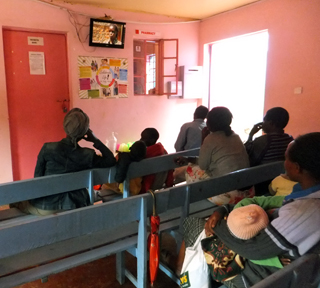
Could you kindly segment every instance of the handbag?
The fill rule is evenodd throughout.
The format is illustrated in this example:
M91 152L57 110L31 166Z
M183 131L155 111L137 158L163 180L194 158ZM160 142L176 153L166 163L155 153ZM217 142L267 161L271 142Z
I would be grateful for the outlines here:
M216 281L219 282L229 281L230 280L239 274L244 267L244 260L241 256L230 249L215 235L201 240L201 244L205 257L211 277Z
M206 237L204 229L196 240L195 244L191 247L186 248L185 256L181 272L180 279L180 288L186 288L190 287L195 288L209 288L211 287L209 270L204 255L201 244L201 240Z

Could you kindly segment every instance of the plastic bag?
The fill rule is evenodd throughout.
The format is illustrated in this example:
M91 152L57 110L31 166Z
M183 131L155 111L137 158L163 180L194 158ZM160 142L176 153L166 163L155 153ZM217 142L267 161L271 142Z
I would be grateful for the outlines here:
M197 239L194 245L191 247L186 248L185 258L183 264L180 277L180 288L186 288L190 287L195 288L211 288L210 272L202 249L201 242L202 239L206 238L205 231L203 230Z

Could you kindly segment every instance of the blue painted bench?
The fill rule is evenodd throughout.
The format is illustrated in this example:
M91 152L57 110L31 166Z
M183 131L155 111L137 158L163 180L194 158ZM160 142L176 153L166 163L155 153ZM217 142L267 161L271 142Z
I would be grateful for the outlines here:
M97 259L113 254L117 254L117 278L121 284L127 276L138 288L146 288L147 262L147 253L146 244L148 223L147 219L152 213L152 195L145 194L122 199L43 217L29 215L0 221L0 287L12 287L38 279L44 279L48 276ZM203 217L212 214L212 204L205 198L239 188L255 184L273 178L283 172L283 163L280 162L252 168L240 170L218 178L209 179L201 182L174 187L157 192L157 209L162 221L160 227L160 231L179 229L182 220L188 215ZM39 178L2 184L0 186L0 205L63 192L102 183L106 181L113 181L114 168L108 169L96 169L61 175L48 176ZM133 165L129 168L128 179L173 168L172 159L178 155L172 154L151 159L147 159ZM133 276L124 266L124 251L128 251L137 257L137 277ZM161 269L174 279L174 275L165 266L161 265Z
M320 287L320 270L319 272L320 264L320 254L306 254L301 257L282 269L271 275L253 286L251 288L266 288L270 287L293 288L316 288Z

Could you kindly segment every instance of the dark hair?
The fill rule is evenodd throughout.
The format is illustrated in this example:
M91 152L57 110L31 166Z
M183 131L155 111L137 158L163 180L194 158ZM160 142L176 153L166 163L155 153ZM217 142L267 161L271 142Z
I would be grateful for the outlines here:
M208 108L202 105L198 106L195 110L194 115L194 119L205 119L207 116L208 112Z
M230 125L232 121L232 114L228 108L224 107L214 107L207 115L207 123L208 127L211 132L220 131L224 131L226 135L226 136L230 136L233 132L230 126Z
M114 27L115 33L115 38L119 37L118 36L118 26L114 24L111 24L109 27L110 30L110 27Z
M299 136L295 139L290 147L287 152L290 161L297 163L301 168L305 170L315 179L320 181L320 164L319 166L320 160L320 132L314 132Z
M289 114L286 109L285 109L281 107L276 107L269 109L266 113L266 114L264 118L265 121L271 121L277 128L281 128L281 129L285 128L288 123L289 119Z
M139 161L146 157L146 144L142 141L139 140L139 141L134 142L132 146L131 146L129 150L130 150L130 154L132 158L133 161Z
M141 139L139 139L145 143L147 147L155 144L159 138L159 134L157 130L154 128L147 128L143 130L141 134Z

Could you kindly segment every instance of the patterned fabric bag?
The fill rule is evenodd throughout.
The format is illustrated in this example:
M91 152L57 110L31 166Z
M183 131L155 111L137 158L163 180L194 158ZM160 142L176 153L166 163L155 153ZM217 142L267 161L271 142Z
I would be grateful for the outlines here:
M190 163L189 162L185 173L186 183L192 183L196 182L210 178L210 177L204 170L200 169L199 165Z
M244 267L244 259L233 251L228 248L215 234L213 236L206 238L201 241L201 245L207 262L210 273L213 279L218 282L224 282L230 280L239 274Z
M237 190L230 191L216 196L210 197L207 199L211 202L216 205L235 204L236 204L240 201L245 198L251 198L255 196L255 191L253 185L252 187L248 189L243 191ZM209 179L210 177L204 170L200 169L199 165L195 164L189 163L186 169L185 178L186 178L186 182L187 184L197 182L202 180Z

